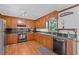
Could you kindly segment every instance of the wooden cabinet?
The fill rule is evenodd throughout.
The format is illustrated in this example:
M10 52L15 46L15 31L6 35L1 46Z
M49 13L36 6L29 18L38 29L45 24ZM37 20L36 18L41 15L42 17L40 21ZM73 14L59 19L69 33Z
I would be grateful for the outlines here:
M35 21L33 20L27 19L16 17L3 15L0 17L5 20L6 20L6 28L16 28L17 24L24 25L25 25L30 28L35 28Z
M17 21L20 22L18 21L22 22L18 24L22 25L26 25L27 28L35 28L34 23L34 21L32 20L27 20L29 19L25 20L20 19L20 20Z
M71 39L67 39L66 46L66 51L67 55L73 55L73 40Z
M8 17L4 18L4 19L6 22L6 28L16 28L16 26L17 24L15 19Z
M37 20L39 21L36 21L36 28L41 28L41 21Z
M52 49L53 47L53 37L49 35L42 34L38 33L35 33L35 40L41 44L49 49Z
M49 37L47 40L47 42L46 46L51 50L53 49L53 37ZM49 38L50 38L50 39L49 40Z
M5 44L13 44L17 43L17 39L18 39L16 34L7 34L6 37L5 42L6 40Z
M46 24L45 18L42 18L38 20L36 20L35 24L37 29L38 28L45 28L45 24Z
M26 20L26 26L29 28L35 28L35 21L31 20Z
M58 11L53 11L55 12L52 12L48 14L37 19L35 23L37 24L35 24L36 28L44 28L46 24L47 23L45 22L50 20L50 18L54 18L52 17L57 18L58 14Z
M6 28L16 28L17 22L16 24L16 20L11 20L11 19L7 21L6 24Z
M34 32L28 32L27 35L27 39L28 41L33 40L34 40Z

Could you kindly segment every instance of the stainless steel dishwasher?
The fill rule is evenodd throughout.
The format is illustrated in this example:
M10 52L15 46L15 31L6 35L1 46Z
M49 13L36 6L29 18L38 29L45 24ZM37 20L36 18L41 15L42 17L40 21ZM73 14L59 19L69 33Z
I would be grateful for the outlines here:
M58 54L61 55L65 55L66 53L66 43L65 39L59 38L54 38L53 43L53 51Z

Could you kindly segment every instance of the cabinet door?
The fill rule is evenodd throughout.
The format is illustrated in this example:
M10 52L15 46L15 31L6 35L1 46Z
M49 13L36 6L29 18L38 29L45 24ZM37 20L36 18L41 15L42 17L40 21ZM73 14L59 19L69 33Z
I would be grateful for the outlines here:
M38 21L36 21L36 28L40 28L40 22Z
M9 20L9 17L6 21L6 28L16 28L16 26L17 24L15 19L11 19L11 17Z
M68 39L66 43L67 43L66 47L67 45L66 51L67 55L73 55L73 40L69 39Z
M42 45L48 48L48 49L52 49L53 45L53 38L51 36L42 34L36 33L36 37L35 35L36 38L34 39Z
M30 27L33 28L34 28L34 22L32 21L30 21Z
M37 40L40 44L41 42L41 38L40 34L37 33L36 37L37 35Z
M12 44L17 43L18 37L17 39L17 34L7 34L6 37L6 44Z
M43 42L42 43L46 48L47 46L47 37L44 35L40 35L43 37L41 38Z
M39 42L39 34L38 33L34 33L34 40L38 42Z
M35 28L35 22L31 20L26 20L26 26L29 28Z
M35 40L35 36L33 35L36 35L32 32L28 32L27 34L26 32L27 38L28 41L33 40Z
M46 43L47 46L50 50L53 49L53 40L51 39L47 39L47 45Z
M39 20L37 21L36 22L36 28L44 28L45 26L45 21L43 20Z
M42 20L37 20L36 23L36 28L42 28Z

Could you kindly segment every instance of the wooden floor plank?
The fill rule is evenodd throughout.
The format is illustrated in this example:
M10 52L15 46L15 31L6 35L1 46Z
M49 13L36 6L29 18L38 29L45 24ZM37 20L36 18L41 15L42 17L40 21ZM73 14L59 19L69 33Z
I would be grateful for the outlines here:
M30 42L29 45L34 46L32 47L34 52L37 54L37 52L40 56L42 54L39 50L38 51L36 47L40 44L34 42Z

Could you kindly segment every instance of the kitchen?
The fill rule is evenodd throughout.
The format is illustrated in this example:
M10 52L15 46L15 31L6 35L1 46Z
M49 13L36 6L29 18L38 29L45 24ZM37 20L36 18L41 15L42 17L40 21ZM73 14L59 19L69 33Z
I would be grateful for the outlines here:
M12 6L10 6L8 5L8 7L6 7L7 5L0 5L0 11L2 7L6 7L6 10L4 8L2 9L2 13L0 14L0 18L1 20L0 20L0 24L2 24L0 25L1 28L0 29L1 29L1 34L0 35L1 37L0 38L2 39L0 40L1 44L0 45L1 49L0 49L0 53L1 55L78 55L79 54L79 40L78 41L79 31L78 31L78 26L79 26L78 24L79 20L78 20L79 18L78 19L79 11L78 10L79 9L79 5L78 4L75 4L75 5L65 5L65 4L64 5L62 4L60 6L62 6L63 5L63 7L61 8L61 7L58 7L59 9L56 8L58 5L53 5L53 4L51 5L52 7L49 8L50 9L50 8L53 8L53 9L51 9L51 12L48 12L47 14L46 11L44 11L45 9L42 9L42 8L47 8L47 10L49 9L47 7L48 5L47 5L46 6L44 5L44 7L41 8L41 7L39 8L39 5L37 5L38 8L41 9L39 11L41 10L43 12L38 12L42 14L42 13L46 13L46 14L44 14L36 19L26 18L25 17L28 17L29 14L28 13L27 9L26 12L25 11L22 11L22 15L18 15L23 17L16 17L15 13L14 15L10 16L6 14L7 13L10 12L10 11L13 10L14 7L14 11L19 10L18 8L20 8L23 7L24 5L23 6L20 5L21 7L18 7L18 8L16 7L17 5L13 5L13 8L11 10L7 11L7 8L12 7ZM7 11L6 13L5 12L3 12L3 9L4 9L4 11ZM32 5L26 5L26 6L32 6ZM35 4L33 8L35 7L36 8L36 5ZM34 9L32 11L30 11L30 13L32 12L32 13L34 13L34 12L32 12ZM33 17L33 14L32 14L32 16L29 16L29 17ZM28 9L32 9L32 8L28 8ZM42 6L41 4L40 6ZM19 11L17 11L18 13ZM25 14L28 14L28 15ZM49 6L51 6L49 5ZM1 7L1 6L3 6ZM60 9L62 9L60 10ZM35 10L37 12L37 11ZM37 13L36 14L37 15ZM65 5L65 6L64 5ZM25 8L25 7L24 7ZM42 10L43 10L43 11ZM14 12L13 12L14 13ZM31 14L30 14L31 15ZM15 15L15 16L14 16Z

